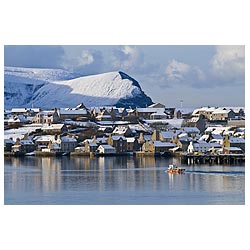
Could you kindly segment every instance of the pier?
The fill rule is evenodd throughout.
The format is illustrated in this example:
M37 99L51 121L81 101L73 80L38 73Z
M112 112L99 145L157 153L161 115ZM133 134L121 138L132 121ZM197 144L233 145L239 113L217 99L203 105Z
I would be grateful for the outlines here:
M182 154L181 157L182 161L187 164L189 165L196 164L206 164L206 163L214 165L215 164L235 164L244 163L245 161L245 155L243 154L221 154L215 155L209 154Z

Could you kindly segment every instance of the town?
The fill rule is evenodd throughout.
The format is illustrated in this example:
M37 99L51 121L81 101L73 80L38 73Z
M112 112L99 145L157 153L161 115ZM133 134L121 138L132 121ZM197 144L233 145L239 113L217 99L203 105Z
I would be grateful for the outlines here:
M245 158L245 117L244 108L236 107L204 107L196 109L174 108L168 108L160 103L153 104L145 108L120 108L113 106L88 108L82 103L75 107L63 108L55 108L51 110L43 110L39 108L13 108L4 112L4 148L5 156L61 156L65 155L78 156L134 155L138 157L145 156L159 156L166 157L174 155L178 155L197 162L205 162L205 156L210 160L215 156L219 156L218 162L226 156L232 156L234 161L239 158L243 162ZM227 161L231 160L227 157Z

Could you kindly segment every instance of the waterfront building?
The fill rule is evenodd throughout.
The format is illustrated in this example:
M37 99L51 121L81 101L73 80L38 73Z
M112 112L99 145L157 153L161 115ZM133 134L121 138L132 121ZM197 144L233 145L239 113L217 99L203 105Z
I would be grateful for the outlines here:
M228 135L224 137L223 146L224 147L228 147L226 148L232 147L236 147L240 148L244 153L245 151L245 140L244 138L234 137L229 137Z
M109 135L109 137L107 143L115 148L117 153L122 153L127 152L127 141L125 137L123 136Z
M211 147L211 144L204 141L190 141L190 143L187 149L187 152L190 153L196 153L194 152L200 153L204 153L208 152Z
M116 153L116 149L110 145L101 145L97 148L97 152L100 154L114 154Z
M12 149L12 147L15 143L13 139L11 138L7 139L4 139L4 151L6 151L10 152Z
M154 153L154 154L158 153L162 153L169 152L169 149L172 149L176 147L176 145L177 144L168 142L154 141L146 141L142 146L142 151L148 153Z
M85 140L84 145L84 151L87 152L96 152L96 151L98 147L97 143L93 142L94 141Z
M23 154L35 151L36 147L34 143L28 138L25 135L24 139L17 138L15 143L12 147L12 152L16 153L20 153Z

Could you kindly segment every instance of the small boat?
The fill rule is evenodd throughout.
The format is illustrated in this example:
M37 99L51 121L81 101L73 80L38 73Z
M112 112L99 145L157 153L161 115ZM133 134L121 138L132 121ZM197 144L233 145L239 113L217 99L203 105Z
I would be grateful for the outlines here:
M178 166L173 165L169 165L167 170L164 172L171 173L175 173L180 174L185 172L185 169L177 167Z

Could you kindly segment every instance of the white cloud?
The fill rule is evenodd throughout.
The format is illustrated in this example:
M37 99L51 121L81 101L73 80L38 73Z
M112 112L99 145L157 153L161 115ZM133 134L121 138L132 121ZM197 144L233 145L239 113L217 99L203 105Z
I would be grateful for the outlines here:
M141 52L136 46L130 46L126 45L124 46L120 46L116 48L113 50L113 54L111 58L112 64L116 69L124 70L126 71L138 66L143 60L143 56Z
M167 79L170 81L179 81L183 80L186 75L190 72L191 68L189 65L181 62L179 62L173 59L167 66L166 71Z
M179 84L192 86L199 87L204 87L202 83L206 80L206 76L204 72L197 66L190 65L183 62L178 61L174 59L168 63L168 64L165 71L165 78L168 84L169 87L173 84Z
M78 65L81 66L88 65L94 62L94 60L93 55L89 52L91 51L85 50L83 50L81 54L82 55L78 57Z
M216 53L213 57L211 61L212 70L212 74L216 77L223 79L230 80L241 78L241 79L244 78L245 68L245 48L244 46L230 45L226 45L224 46L216 46Z
M71 55L66 55L62 64L63 67L68 70L79 73L88 74L92 74L101 73L103 69L104 65L102 52L97 50L82 50L79 56Z

